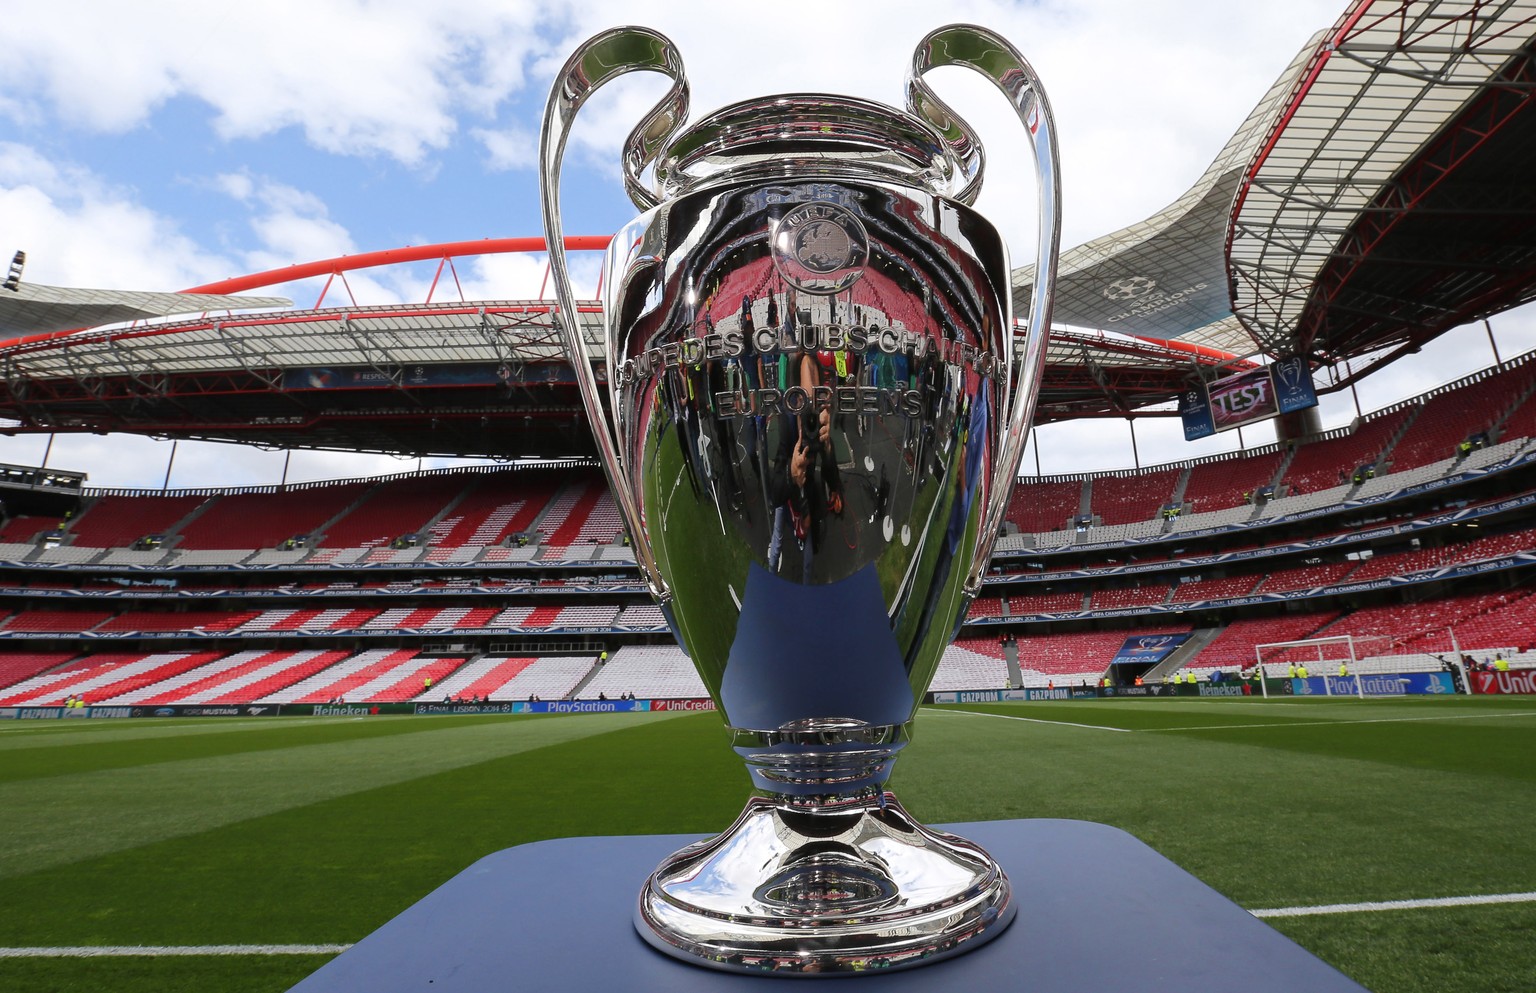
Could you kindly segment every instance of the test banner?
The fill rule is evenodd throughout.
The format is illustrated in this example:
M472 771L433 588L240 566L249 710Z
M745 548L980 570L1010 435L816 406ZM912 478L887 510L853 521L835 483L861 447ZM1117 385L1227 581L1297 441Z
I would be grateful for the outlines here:
M1317 400L1309 368L1304 358L1293 357L1277 361L1269 366L1240 373L1199 386L1187 388L1180 396L1179 407L1186 440L1194 440L1261 420L1316 406Z

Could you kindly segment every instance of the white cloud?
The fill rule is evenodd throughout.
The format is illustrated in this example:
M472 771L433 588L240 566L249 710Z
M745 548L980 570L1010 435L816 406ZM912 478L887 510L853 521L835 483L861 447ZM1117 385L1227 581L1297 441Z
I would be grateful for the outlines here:
M6 234L19 240L14 247L28 251L27 277L37 282L105 288L178 289L226 274L231 266L182 231L177 221L161 216L137 202L135 191L114 185L85 168L49 160L30 146L0 142L0 212Z
M142 126L155 110L174 98L191 98L211 107L217 132L227 138L258 138L285 127L298 127L317 148L341 154L383 154L410 164L447 145L458 128L456 113L487 115L501 97L523 84L523 64L541 45L536 29L544 16L538 4L523 0L487 4L466 0L420 3L403 0L266 0L259 4L204 3L199 0L144 0L130 4L101 0L77 5L73 17L41 4L14 5L6 14L6 58L0 62L0 90L10 91L0 110L19 120L51 113L72 126L111 132Z

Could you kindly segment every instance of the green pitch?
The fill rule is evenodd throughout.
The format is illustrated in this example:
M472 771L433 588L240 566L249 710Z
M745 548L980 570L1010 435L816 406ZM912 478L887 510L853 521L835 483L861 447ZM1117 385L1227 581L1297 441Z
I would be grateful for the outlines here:
M0 723L0 947L279 945L345 944L357 940L481 856L517 843L577 834L715 832L736 815L749 787L714 715L650 715ZM1536 804L1536 699L1422 699L1390 701L1115 701L924 708L892 784L911 811L927 822L1046 816L1099 820L1128 830L1245 907L1257 909L1536 891L1536 857L1529 842ZM1536 985L1536 902L1271 919L1272 924L1378 993L1525 991ZM243 955L231 957L0 958L0 991L282 991L323 963L328 956Z

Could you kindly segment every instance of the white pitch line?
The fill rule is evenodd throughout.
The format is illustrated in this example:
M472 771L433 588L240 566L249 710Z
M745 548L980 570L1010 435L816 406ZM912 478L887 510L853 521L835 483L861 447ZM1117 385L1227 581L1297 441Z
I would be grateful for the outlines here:
M1282 728L1384 723L1403 723L1512 717L1536 717L1536 711L1487 714L1473 714L1415 717L1312 721L1313 722L1281 721L1266 723L1187 726L1139 729L1144 732L1243 729L1262 728Z
M0 947L0 959L17 958L157 957L178 956L264 956L338 954L351 948L352 944L313 944L309 945L218 945L196 946L84 946L62 947Z
M1248 911L1254 916L1261 918L1291 917L1449 907L1536 902L1536 892L1515 893L1409 900L1403 900L1264 909Z
M933 712L1019 721L1052 725L1066 726L1131 734L1133 730L1117 727L1032 718L983 712L975 712L934 707L927 707Z

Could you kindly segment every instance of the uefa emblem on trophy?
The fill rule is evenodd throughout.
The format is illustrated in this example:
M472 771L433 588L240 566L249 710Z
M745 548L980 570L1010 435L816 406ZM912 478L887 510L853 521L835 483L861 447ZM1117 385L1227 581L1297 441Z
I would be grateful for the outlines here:
M923 964L979 946L1008 926L1016 910L1007 876L978 845L919 825L884 787L942 654L979 589L1018 469L1038 392L1059 244L1059 178L1054 123L1037 75L1010 44L983 28L960 25L935 30L917 46L907 82L907 111L847 96L775 95L728 106L684 129L689 93L680 57L670 40L644 27L613 28L582 44L559 73L547 107L540 148L545 226L564 339L601 457L645 580L719 708L756 789L738 820L721 835L670 855L644 883L634 919L641 936L664 952L699 964L745 973L842 974ZM625 188L643 213L613 237L602 282L603 342L596 357L583 340L562 246L559 173L572 120L596 87L637 69L665 73L673 85L624 143ZM923 75L940 65L965 65L992 80L1016 109L1034 152L1039 199L1035 286L1020 349L1013 324L1008 251L994 227L970 207L982 183L983 151L971 129L932 92Z

